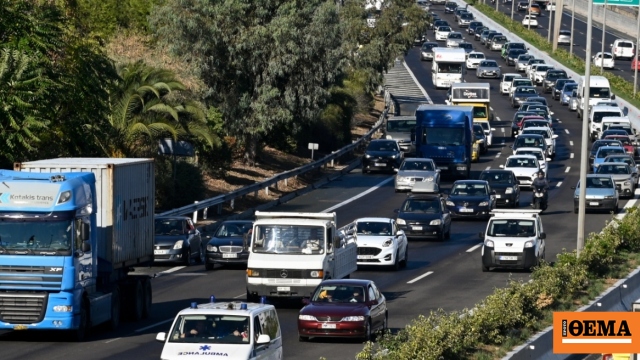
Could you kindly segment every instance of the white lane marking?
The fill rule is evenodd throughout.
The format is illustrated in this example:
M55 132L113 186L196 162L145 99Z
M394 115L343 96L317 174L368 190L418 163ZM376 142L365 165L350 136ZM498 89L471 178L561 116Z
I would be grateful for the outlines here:
M571 168L569 167L567 167L565 171L565 173L568 173L569 172Z
M571 159L575 158L574 157L574 153L571 153L570 156Z
M504 128L500 128L502 133L506 132L505 131Z
M408 72L415 83L421 91L429 104L433 104L433 102L426 91L421 85L418 81L417 79L406 63L403 61L402 63Z
M171 276L203 276L208 275L204 273L178 273Z
M505 140L502 140L501 143L501 145L505 145Z
M626 214L626 210L634 206L638 200L638 196L640 193L640 188L635 190L635 197L627 202L623 209L621 209L619 213L616 216L617 219L622 219Z
M154 324L148 326L140 329L135 330L136 333L142 332L147 330L161 325L169 322L173 321L174 318L170 318Z
M407 284L412 284L434 273L432 272L434 271L428 271L428 272L417 277L407 282Z
M483 243L480 243L472 247L465 251L469 253L472 252L477 249L483 245Z
M118 338L116 338L105 341L105 343L109 343L114 342L121 339L120 337Z
M562 124L562 121L560 120L558 120L558 123Z
M484 170L490 170L491 168L491 166L489 166Z
M322 211L320 212L324 213L327 213L339 208L360 198L378 189L387 183L393 180L394 178L395 177L390 177L376 185L363 192L352 197L340 203Z
M570 146L574 146L574 145L573 141L570 141Z
M501 154L502 153L498 152L495 157L497 158L501 156Z
M557 183L555 187L558 188L562 185L562 181L561 181Z
M185 268L185 266L178 266L173 268L160 272L162 274L166 274L174 272L179 270Z
M233 297L235 299L243 297L247 296L246 295L246 293L242 293L244 294L241 294L237 296Z
M568 129L564 129L567 135L571 134L570 133Z
M490 110L493 111L494 110L490 105Z
M497 121L501 121L501 118L497 116L496 115L496 119Z

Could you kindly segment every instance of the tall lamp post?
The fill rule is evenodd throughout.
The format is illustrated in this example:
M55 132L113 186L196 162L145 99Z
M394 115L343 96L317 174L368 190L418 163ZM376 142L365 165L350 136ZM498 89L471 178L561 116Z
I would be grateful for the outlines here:
M572 7L571 26L570 45L570 55L573 56L574 29L575 11L575 1L577 0L572 0Z
M588 0L587 32L586 36L587 42L586 48L585 71L585 80L582 97L583 105L582 139L580 156L581 162L580 171L579 204L578 218L577 241L576 251L579 256L584 246L585 205L586 191L586 182L588 162L588 134L589 126L588 115L590 92L590 83L591 57L588 55L591 53L593 18L593 2Z
M558 44L558 40L560 32L563 12L564 6L564 0L558 0L555 6L554 31L552 49L554 52L557 50ZM559 8L559 13L558 11Z
M553 8L554 4L550 1L548 4L549 8L549 20L548 33L548 37L547 41L551 43L551 37L553 18L554 13Z
M602 75L604 71L604 52L605 46L606 24L606 13L607 9L606 8L608 0L605 0L605 2L603 6L603 12L602 33L602 38L600 64L600 74Z
M640 46L640 7L638 10L638 19L637 32L636 39L637 37L636 47L634 50L634 59L635 63L634 70L634 98L637 92L638 74L638 61L640 60L638 54L638 49Z
M511 11L511 20L515 19L514 18L514 12L515 4L515 0L511 0L512 4Z

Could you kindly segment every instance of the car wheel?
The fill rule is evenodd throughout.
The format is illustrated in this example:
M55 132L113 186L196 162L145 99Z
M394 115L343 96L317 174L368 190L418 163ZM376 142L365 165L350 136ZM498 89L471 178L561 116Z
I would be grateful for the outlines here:
M205 269L211 271L209 270L214 270L214 263L205 262Z
M405 254L404 258L400 263L400 267L402 268L406 268L408 263L408 250L409 252L408 244L405 249Z
M187 248L183 250L182 261L183 265L185 266L189 266L190 264L191 255L190 251L190 247L187 247Z
M579 209L576 207L574 207L574 214L578 214Z
M196 261L200 264L204 263L205 261L205 250L201 244L199 251L198 256L196 259Z
M391 270L396 271L398 271L400 267L400 262L398 258L399 256L399 252L397 251L396 250L394 262L391 266Z
M490 270L490 268L483 265L482 266L482 272L489 272Z
M371 340L371 323L370 319L368 319L365 326L364 334L363 338L363 342L366 342Z
M445 237L445 234L444 230L439 234L438 235L437 240L440 241L444 241Z
M613 212L616 213L619 211L619 206L617 202L614 208L613 207Z
M449 226L449 228L445 235L445 239L449 240L451 237L451 226Z
M362 169L362 173L364 174L368 174L370 172L363 167Z
M299 342L305 342L309 341L309 337L305 336L303 336L299 335Z
M258 302L258 300L259 300L257 295L251 294L247 289L247 297L246 295L247 302Z

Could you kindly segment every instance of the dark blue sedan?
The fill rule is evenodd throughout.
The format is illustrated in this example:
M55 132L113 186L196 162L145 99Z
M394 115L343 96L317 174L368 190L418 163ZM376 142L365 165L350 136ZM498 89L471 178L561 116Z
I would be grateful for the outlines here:
M495 191L492 191L488 182L483 180L459 180L454 183L447 199L445 203L453 218L472 218L487 219L491 217L491 212L495 207Z

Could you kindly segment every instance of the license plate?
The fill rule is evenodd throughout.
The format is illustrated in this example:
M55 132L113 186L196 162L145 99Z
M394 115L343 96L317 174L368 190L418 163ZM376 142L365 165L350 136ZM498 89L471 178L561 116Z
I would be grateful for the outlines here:
M448 170L448 166L438 166L438 169L444 170Z
M372 255L358 255L357 258L360 259L372 259L375 257Z
M375 163L375 166L382 167L382 166L386 166L386 164L384 163Z
M28 328L27 325L15 325L13 329L16 330L26 330Z
M589 205L592 206L597 206L600 204L597 202L590 202Z
M277 291L285 292L289 292L290 291L290 287L277 287Z
M500 256L499 259L500 260L512 261L516 261L517 260L517 256Z
M424 229L423 228L422 226L412 226L412 230L420 231Z
M473 212L475 210L466 208L462 208L458 211L462 212L467 213Z
M222 256L224 258L236 258L239 256L235 253L223 253Z
M501 198L501 195L495 195L496 198Z
M327 323L323 323L322 325L321 323L321 328L324 329L336 329L336 324Z
M154 250L154 254L157 255L167 254L168 252L168 250Z

